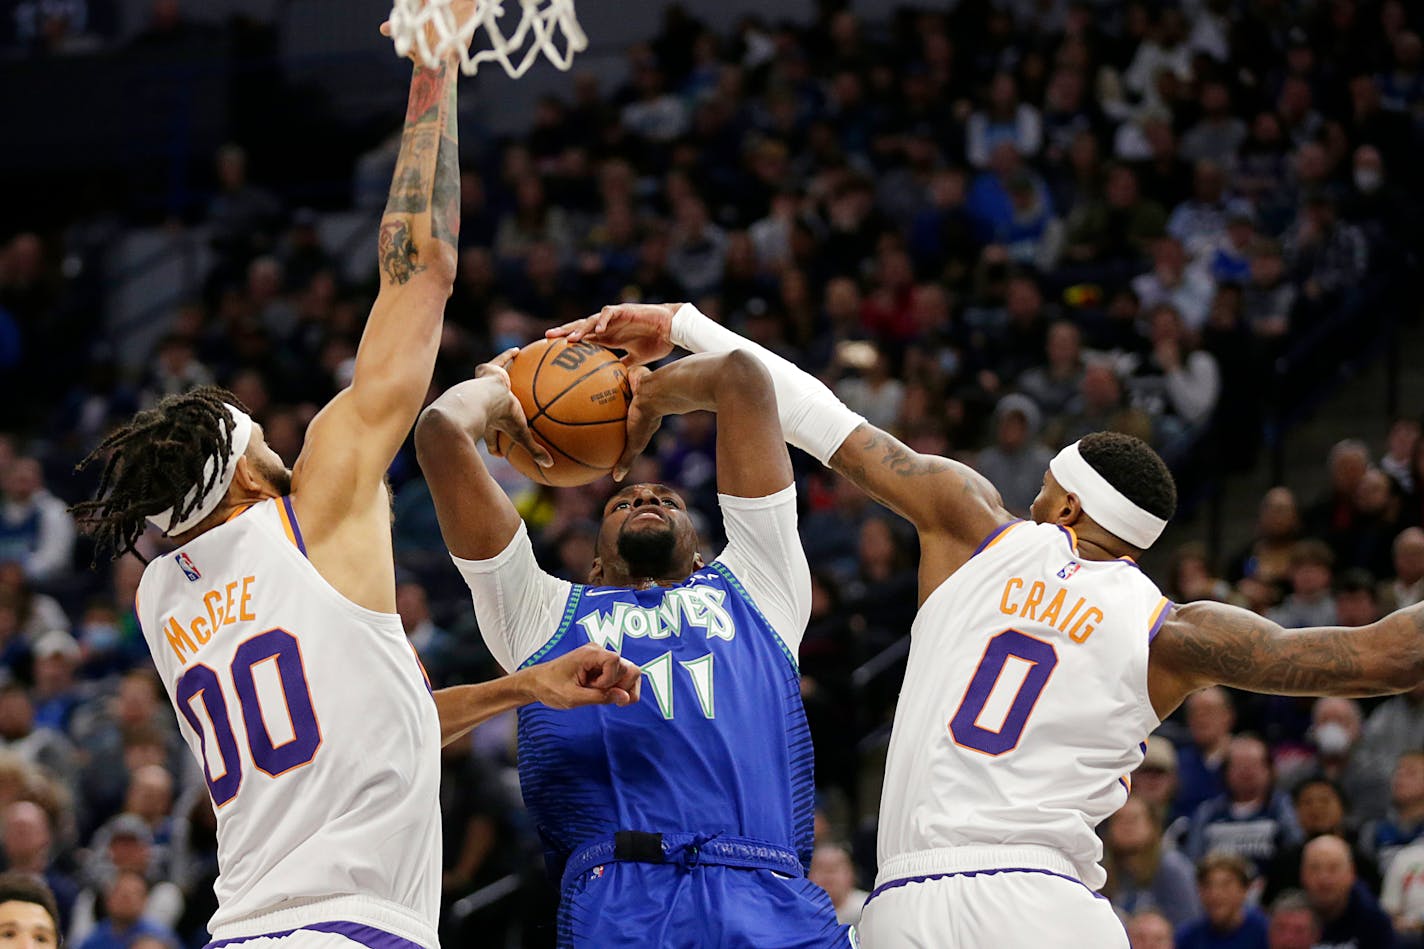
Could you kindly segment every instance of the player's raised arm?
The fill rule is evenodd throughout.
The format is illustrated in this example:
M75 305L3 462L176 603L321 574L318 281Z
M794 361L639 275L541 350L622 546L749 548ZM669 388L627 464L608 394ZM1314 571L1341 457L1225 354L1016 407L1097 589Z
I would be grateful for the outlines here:
M339 521L349 511L384 502L383 478L419 412L431 379L441 333L444 306L454 282L459 220L458 148L455 109L457 67L452 63L433 69L418 65L414 69L401 147L378 237L379 292L361 339L350 387L338 395L314 420L294 473L294 490L308 541L319 541L324 528Z
M615 480L621 480L633 458L646 446L662 416L704 410L718 413L717 474L719 493L741 497L764 497L791 486L794 475L779 423L775 388L768 372L750 353L735 351L691 356L652 372L630 376L635 395L629 409L629 436L627 448L615 471Z
M971 548L998 525L1010 519L997 490L982 476L965 465L937 456L919 454L849 410L820 382L791 363L705 317L691 305L673 304L644 305L627 304L607 307L599 314L550 331L550 335L564 335L628 351L628 362L646 362L666 356L675 345L697 352L745 351L755 356L772 376L784 438L853 481L873 497L914 523L922 535L949 537Z
M1175 607L1151 645L1148 687L1156 714L1163 719L1192 692L1216 684L1271 694L1315 696L1372 696L1406 691L1424 681L1424 605L1409 606L1365 627L1324 627L1288 630L1252 612L1222 603L1198 602Z
M476 378L450 388L422 413L416 429L416 452L434 501L444 541L453 555L464 560L483 560L494 557L508 546L521 522L518 512L485 466L478 451L478 442L499 429L527 449L542 465L552 462L546 450L533 439L518 399L513 395L505 368L518 350L510 350L476 370Z

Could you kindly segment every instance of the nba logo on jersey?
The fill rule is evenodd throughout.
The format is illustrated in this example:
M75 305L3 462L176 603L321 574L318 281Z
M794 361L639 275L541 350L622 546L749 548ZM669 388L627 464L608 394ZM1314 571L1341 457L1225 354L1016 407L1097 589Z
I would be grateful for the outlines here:
M1080 568L1080 563L1075 560L1069 562L1061 569L1057 573L1057 578L1065 580L1071 578Z
M186 552L180 552L173 557L188 580L191 582L201 579L201 574L192 560Z

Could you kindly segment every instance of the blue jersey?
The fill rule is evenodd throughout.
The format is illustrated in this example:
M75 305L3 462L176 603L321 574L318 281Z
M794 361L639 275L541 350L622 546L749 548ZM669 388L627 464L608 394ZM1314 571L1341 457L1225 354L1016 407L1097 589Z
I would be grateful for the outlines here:
M503 552L487 561L455 561L471 589L482 634L493 655L507 670L552 660L589 642L618 651L643 668L642 700L631 707L596 706L561 712L533 704L520 712L520 769L523 797L545 841L550 872L561 882L560 949L621 949L649 945L692 947L756 946L760 949L844 949L852 944L825 893L805 878L813 841L813 753L802 705L795 657L810 610L810 577L796 531L795 492L790 488L764 499L720 497L729 545L716 560L676 586L642 590L569 584L540 571L522 526Z
M801 701L797 666L788 649L732 571L718 561L675 587L645 589L573 586L555 634L526 664L547 661L590 642L615 650L644 669L643 700L633 708L594 706L564 712L533 704L520 711L519 764L523 797L553 856L563 858L584 843L627 829L729 835L758 839L796 852L806 867L811 855L814 790L811 741Z

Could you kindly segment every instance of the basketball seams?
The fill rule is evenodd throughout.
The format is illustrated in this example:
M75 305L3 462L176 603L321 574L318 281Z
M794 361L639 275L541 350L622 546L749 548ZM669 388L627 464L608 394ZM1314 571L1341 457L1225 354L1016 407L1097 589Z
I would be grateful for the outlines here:
M591 368L561 390L546 403L539 403L537 393L537 368L535 377L531 382L530 393L538 410L534 416L528 420L532 423L539 418L546 416L558 424L567 424L554 419L548 415L549 410L553 408L559 400L589 378L610 366L612 362L605 361ZM544 354L545 358L553 347L549 347ZM540 363L542 367L543 356Z

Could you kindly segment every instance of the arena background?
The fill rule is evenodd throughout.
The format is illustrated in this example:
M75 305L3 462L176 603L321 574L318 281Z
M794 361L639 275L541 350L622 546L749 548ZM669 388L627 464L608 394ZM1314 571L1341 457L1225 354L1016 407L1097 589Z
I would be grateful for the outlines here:
M460 85L463 218L460 271L432 396L496 352L616 299L688 300L827 379L847 403L916 446L978 464L1022 512L1053 449L1087 431L1112 427L1151 439L1177 472L1183 511L1145 565L1173 600L1230 599L1290 624L1361 624L1424 596L1424 458L1418 278L1424 86L1421 9L1393 0L1185 0L1181 4L1007 0L912 6L883 2L582 3L578 12L592 45L565 74L543 63L517 82L490 68ZM63 509L93 490L95 475L72 470L110 426L167 393L216 380L243 397L289 464L313 411L342 386L375 286L375 231L394 160L409 71L375 30L387 9L377 0L9 0L0 11L0 483L0 858L48 877L76 946L128 946L142 933L173 947L203 945L215 866L211 811L131 613L140 562L98 563ZM1353 844L1360 878L1376 894L1392 860L1423 861L1424 763L1399 756L1424 750L1424 695L1359 703L1207 697L1163 726L1139 785L1154 831L1108 830L1111 897L1125 915L1156 906L1196 946L1202 909L1191 875L1222 812L1254 800L1271 827L1269 852L1253 851L1248 901L1263 904L1298 883L1301 839L1334 830ZM798 453L803 533L817 579L815 612L803 648L804 693L817 747L822 842L848 848L855 882L830 846L817 873L849 915L872 877L880 768L915 604L914 533ZM508 720L491 723L446 757L446 939L450 945L552 945L552 900L519 799ZM438 684L497 675L443 548L412 450L393 466L401 615ZM592 523L607 487L543 492L503 469L550 571L578 577L590 562ZM636 474L678 485L704 515L715 515L710 417L667 424ZM1264 738L1273 764L1264 787L1223 784L1222 759L1254 754L1246 732ZM1339 814L1297 813L1300 783L1323 777L1343 795ZM1424 922L1416 872L1388 903L1402 932ZM142 924L125 926L133 900L123 870L137 870L149 890Z

